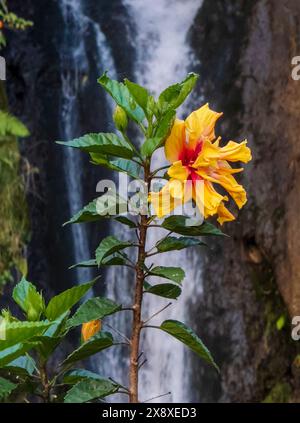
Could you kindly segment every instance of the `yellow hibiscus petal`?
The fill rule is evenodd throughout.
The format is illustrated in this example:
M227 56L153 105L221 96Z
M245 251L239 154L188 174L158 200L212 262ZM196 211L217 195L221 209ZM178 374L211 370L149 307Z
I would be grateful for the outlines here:
M208 140L203 141L203 146L201 151L198 156L193 165L194 168L209 166L216 163L216 161L220 156L220 148L214 144L213 144Z
M155 213L159 219L171 213L175 209L179 206L191 200L192 196L192 187L190 183L192 181L188 181L181 183L181 188L177 192L178 186L178 181L170 180L162 189L160 192L151 192L149 195L149 200L153 206ZM176 189L174 184L174 183L176 183Z
M165 143L165 153L167 160L171 162L172 163L178 160L184 146L185 140L185 125L184 121L177 119L176 119L173 126L170 134L168 138Z
M215 112L210 109L208 103L203 106L189 115L185 122L185 124L189 137L189 146L194 147L197 141L202 138L207 138L211 141L215 139L215 134L214 129L216 122L223 114Z
M223 202L221 202L218 208L217 214L218 212L218 218L217 220L222 226L224 222L235 220L235 216L226 208Z
M204 181L204 214L205 218L206 218L213 215L217 213L220 204L226 197L223 196L216 192L211 182L207 181Z
M239 161L246 163L250 161L252 158L251 154L251 150L246 146L247 142L247 140L244 141L240 143L237 143L233 141L229 141L228 144L220 149L220 159L221 159L234 162Z
M247 197L246 192L242 185L238 184L234 177L230 174L226 173L222 173L222 170L218 170L218 172L215 172L214 177L215 175L215 182L220 184L231 196L234 200L239 208L241 209L243 206L247 201Z
M181 161L177 161L173 163L173 165L169 168L168 173L168 175L172 178L183 181L186 181L189 175L189 172L186 166L183 166Z

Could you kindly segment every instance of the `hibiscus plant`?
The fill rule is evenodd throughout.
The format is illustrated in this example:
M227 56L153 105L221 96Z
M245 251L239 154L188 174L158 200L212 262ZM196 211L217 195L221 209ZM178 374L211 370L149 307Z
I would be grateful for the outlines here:
M77 224L111 219L114 225L125 225L124 237L108 236L101 240L94 257L75 266L91 266L97 269L109 266L128 266L134 275L132 279L132 304L121 305L111 298L93 297L84 302L74 314L70 314L71 307L83 296L93 283L76 286L52 299L46 308L42 297L32 285L24 280L15 288L14 298L28 316L26 321L20 321L5 312L7 339L0 342L0 365L11 371L26 360L32 362L32 374L24 379L32 381L31 387L39 382L44 401L59 400L62 391L66 402L84 402L102 399L115 393L127 394L129 402L136 403L146 399L139 396L139 370L144 360L141 353L141 332L145 330L160 330L184 344L219 372L218 367L209 351L197 334L184 323L176 320L164 320L158 325L151 324L152 317L156 317L181 295L185 273L181 267L159 266L155 264L156 255L203 245L203 236L223 236L222 230L205 220L215 215L220 225L236 218L224 205L230 198L216 191L213 184L217 184L228 192L240 209L246 202L246 191L232 176L243 169L231 167L230 162L248 162L251 158L251 153L245 142L237 143L231 140L225 146L221 146L220 138L216 138L214 129L217 119L223 114L212 111L207 104L190 114L184 122L176 118L176 111L192 91L199 76L191 72L184 80L165 89L156 100L144 87L127 80L120 82L110 79L105 72L98 81L116 103L114 120L118 133L92 133L67 142L59 142L69 147L79 149L89 154L92 163L126 175L135 181L138 188L132 195L126 196L113 188L109 189L73 216L68 223ZM124 343L128 346L128 386L83 369L70 369L74 362L88 358L102 350ZM57 374L49 379L47 365L50 356L69 331L82 324L81 345L63 360ZM119 312L132 314L131 334L122 334L119 327L114 331L118 336L102 331L102 322L108 316ZM169 303L151 316L144 315L142 307L145 294L163 297ZM129 139L128 132L129 121L137 127L144 139L140 148ZM149 231L157 231L160 235L163 229L164 235L158 236L154 245L149 245ZM152 156L165 159L165 163L156 166ZM31 350L37 355L38 359L35 363ZM6 383L17 383L9 378ZM7 357L11 349L12 355Z

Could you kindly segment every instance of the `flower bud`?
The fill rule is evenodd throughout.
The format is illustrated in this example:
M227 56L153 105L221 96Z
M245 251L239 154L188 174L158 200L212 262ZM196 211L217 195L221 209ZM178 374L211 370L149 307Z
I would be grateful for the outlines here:
M82 332L82 338L85 343L88 340L101 330L102 325L100 320L94 320L83 324L81 334Z
M123 108L119 106L116 106L113 116L113 119L117 129L122 132L123 132L127 129L128 123L127 115Z

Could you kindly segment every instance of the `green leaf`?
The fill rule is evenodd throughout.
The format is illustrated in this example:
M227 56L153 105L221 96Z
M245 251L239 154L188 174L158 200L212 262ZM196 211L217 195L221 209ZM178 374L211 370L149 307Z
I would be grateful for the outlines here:
M181 83L177 83L169 87L163 91L160 95L158 100L158 104L162 114L163 114L170 109L176 109L182 104L193 89L198 79L199 75L193 73L189 73L185 79Z
M162 139L158 137L154 138L151 138L146 140L142 146L141 148L141 152L143 156L150 157L156 149L160 147L161 145Z
M211 365L219 372L219 369L207 347L206 347L198 336L194 333L192 329L191 329L181 322L174 320L166 320L161 324L160 329L161 329L189 347L193 351L201 358Z
M0 340L0 350L3 350L15 344L22 342L28 342L32 337L43 334L47 328L52 324L47 321L32 322L22 321L18 321L16 322L7 322L5 326L5 340Z
M62 382L68 384L75 384L80 381L84 379L103 380L103 377L96 373L83 369L73 369L68 371L64 374Z
M67 365L78 361L83 360L103 350L112 346L113 344L113 338L110 333L101 331L84 343L77 349L74 351L63 361L62 366L66 366Z
M116 237L112 236L108 236L102 240L100 244L96 250L96 259L97 263L100 267L104 258L114 253L122 250L131 246L132 246L132 243L118 240Z
M2 401L8 397L13 391L17 386L17 385L1 377L0 378L0 400Z
M77 148L89 153L98 153L102 155L110 155L119 157L129 159L133 156L133 151L131 146L126 140L119 138L116 134L110 133L90 133L92 134L87 134L79 138L66 142L58 141L57 143L70 147Z
M137 104L126 85L117 81L113 80L108 77L105 72L98 80L100 84L113 98L120 107L122 107L131 118L138 123L140 123L145 119L145 115L141 107Z
M118 385L107 379L102 378L101 380L89 379L85 379L80 381L69 390L65 397L64 402L67 403L84 403L99 398L103 398L107 396L116 393L120 387Z
M67 222L64 225L71 223L75 223L92 222L97 221L101 219L111 217L115 217L119 213L123 213L127 211L127 202L115 193L111 191L94 200L77 213Z
M38 351L41 357L45 360L47 360L63 339L63 336L61 336L53 337L44 335L42 336L37 336L32 338L31 340L35 345L35 347Z
M30 135L28 130L17 118L2 110L0 110L0 136L3 137L8 136L23 137L27 137Z
M113 314L121 310L122 306L116 303L109 299L100 297L96 297L88 300L80 306L71 319L68 320L67 325L68 328L80 325L86 322L94 320L102 319L106 316Z
M97 263L95 259L91 259L89 260L83 261L73 265L69 267L70 270L76 268L83 267L81 268L90 267L98 267Z
M101 266L107 266L116 265L121 266L126 264L126 254L122 253L125 255L121 256L119 253L115 253L105 258L102 261ZM71 269L79 267L94 267L98 268L98 265L96 260L95 259L91 259L91 260L84 261L73 265L68 269Z
M206 245L205 243L198 239L185 237L174 237L170 236L158 242L156 245L157 250L162 253L162 252L166 252L175 250L179 250L190 247L202 245Z
M147 90L143 87L126 79L125 78L124 82L130 93L136 102L143 110L147 115L147 109L149 94Z
M189 226L190 218L183 216L174 216L169 217L164 220L161 226L166 229L172 232L177 233L181 235L194 236L206 236L210 235L221 236L225 236L222 231L217 228L213 225L209 223L205 222L200 225L196 226Z
M177 267L172 267L159 266L152 268L149 274L152 276L156 276L164 278L175 282L180 284L184 278L185 277L185 273L181 268Z
M8 364L19 357L23 355L28 351L33 348L33 345L29 343L25 344L23 343L19 343L7 348L0 350L0 368Z
M159 284L152 286L148 287L146 290L147 293L149 293L166 298L172 299L176 299L180 296L181 292L181 288L177 285L171 284L165 283L167 284Z
M163 146L166 140L169 135L175 120L176 112L173 110L169 110L159 121L153 138L147 139L142 146L141 152L144 156L149 157L153 154L155 150Z
M93 164L103 166L109 169L127 174L135 179L139 179L141 172L141 166L134 162L130 160L122 159L112 159L108 156L102 154L96 153L89 153Z
M33 374L36 368L36 365L34 360L31 356L27 355L25 355L17 358L6 365L5 364L4 368L15 374L25 376L29 376Z
M54 320L60 316L64 313L68 311L91 289L95 282L98 278L88 283L73 287L52 298L49 303L47 307L45 312L46 316L49 320Z
M165 114L164 114L162 118L158 121L156 130L155 131L155 137L157 137L161 139L161 145L164 145L164 143L167 137L168 137L173 126L176 115L176 111L172 109Z
M12 295L14 300L21 308L26 314L29 321L34 321L39 320L41 315L44 310L45 306L44 300L41 294L37 292L36 288L33 284L29 282L23 277L22 279L15 287Z

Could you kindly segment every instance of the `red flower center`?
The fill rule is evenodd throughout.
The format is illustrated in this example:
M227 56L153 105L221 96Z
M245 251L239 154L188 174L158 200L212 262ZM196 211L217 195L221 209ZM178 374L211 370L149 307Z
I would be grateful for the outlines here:
M179 160L181 160L182 164L187 168L189 173L188 180L192 180L194 184L197 180L203 179L196 173L196 169L192 167L192 166L198 157L202 150L203 146L203 141L199 140L197 143L195 148L190 148L185 144L180 154L179 155Z

